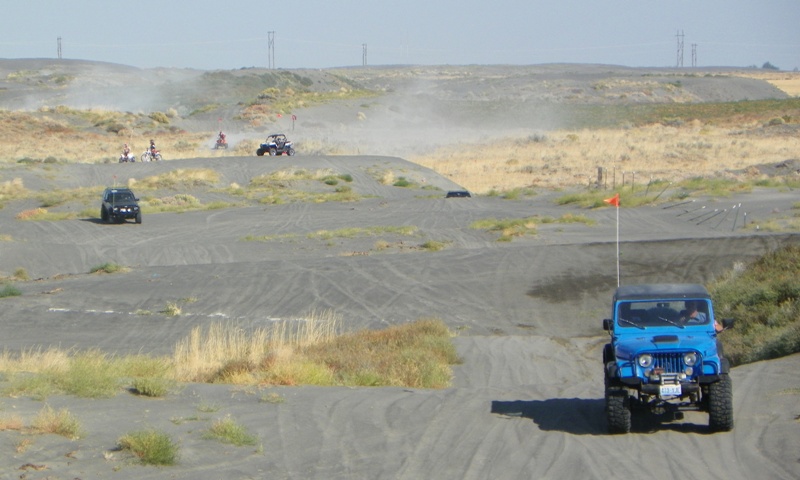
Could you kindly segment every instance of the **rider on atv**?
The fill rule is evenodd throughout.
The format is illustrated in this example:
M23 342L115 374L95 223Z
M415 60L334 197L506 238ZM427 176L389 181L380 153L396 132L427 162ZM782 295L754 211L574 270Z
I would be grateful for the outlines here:
M227 142L226 135L221 131L220 131L214 147L216 149L223 148L227 148Z
M135 161L135 156L131 155L131 150L127 143L124 143L122 153L119 160L121 162L127 162L131 161L131 162Z

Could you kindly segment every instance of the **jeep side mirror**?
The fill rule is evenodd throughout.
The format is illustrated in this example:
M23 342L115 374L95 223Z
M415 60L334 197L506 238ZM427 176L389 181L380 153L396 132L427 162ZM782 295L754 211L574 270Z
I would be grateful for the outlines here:
M613 330L613 320L611 319L603 319L602 323L604 331L609 331Z
M729 318L727 319L723 319L722 321L722 325L724 329L728 329L733 328L734 324L734 319Z

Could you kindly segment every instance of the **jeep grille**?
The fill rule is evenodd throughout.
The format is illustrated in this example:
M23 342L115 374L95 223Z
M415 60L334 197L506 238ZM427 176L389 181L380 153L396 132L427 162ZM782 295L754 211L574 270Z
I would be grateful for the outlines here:
M664 373L679 373L684 372L685 366L683 363L683 354L679 353L656 353L652 355L653 357L653 368L662 369Z

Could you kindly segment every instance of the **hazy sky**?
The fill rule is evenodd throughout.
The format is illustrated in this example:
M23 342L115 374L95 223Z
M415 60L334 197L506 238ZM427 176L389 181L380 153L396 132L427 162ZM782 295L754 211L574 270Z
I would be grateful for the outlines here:
M4 27L0 32L0 58L58 58L58 37L61 37L62 58L104 61L142 67L185 67L209 70L269 66L269 32L274 32L274 65L278 68L319 68L362 65L365 44L368 65L418 64L423 65L593 63L635 66L674 67L678 61L678 33L683 32L683 66L691 67L694 47L697 66L762 66L766 61L786 71L800 67L800 0L491 0L288 0L284 2L261 0L19 0L3 2Z

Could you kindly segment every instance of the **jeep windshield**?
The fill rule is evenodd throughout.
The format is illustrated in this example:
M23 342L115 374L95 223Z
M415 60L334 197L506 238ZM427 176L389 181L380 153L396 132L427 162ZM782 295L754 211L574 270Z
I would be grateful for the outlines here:
M655 301L624 301L618 303L616 315L618 326L622 328L634 328L639 329L651 327L664 327L685 328L689 326L707 325L710 320L708 304L706 300L701 300Z

